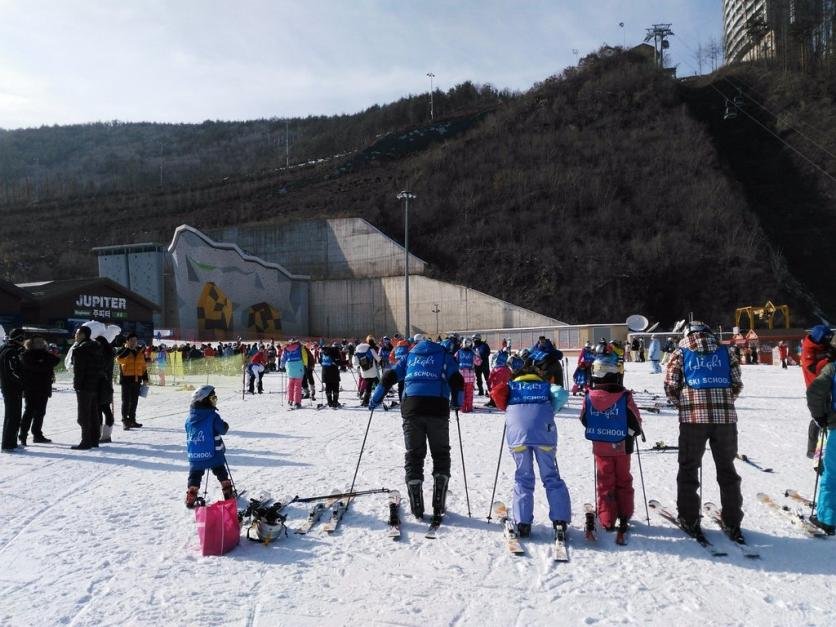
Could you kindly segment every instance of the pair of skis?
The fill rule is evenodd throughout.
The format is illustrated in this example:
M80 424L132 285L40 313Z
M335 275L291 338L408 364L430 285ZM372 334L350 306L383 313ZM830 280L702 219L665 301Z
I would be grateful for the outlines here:
M692 538L708 553L713 557L723 557L728 555L727 551L717 547L708 540L699 526L696 530L686 529L675 514L656 499L651 499L648 503L649 507L658 513L661 517L670 522L688 536ZM759 553L744 542L739 542L730 535L730 531L723 523L720 509L712 503L705 503L704 509L709 518L718 525L730 542L735 545L744 557L755 559L760 557Z
M757 499L763 504L779 515L786 519L789 523L803 531L807 536L822 539L827 538L828 534L825 530L812 523L804 514L792 510L789 506L780 504L767 494L762 492L757 494ZM784 495L808 507L812 507L813 504L811 500L802 496L795 490L787 489Z
M506 505L500 501L495 501L492 506L492 510L493 516L497 518L502 526L506 546L510 553L514 555L525 555L525 550L520 540L515 523L511 519ZM567 542L566 531L560 527L555 527L552 551L552 556L554 561L563 562L568 562L569 558L567 546Z
M307 518L303 525L294 531L298 534L307 534L318 523L325 511L332 510L329 518L323 525L323 530L327 533L332 533L336 530L350 503L352 497L336 497L314 503L309 510ZM389 518L387 524L387 536L395 540L400 539L400 519L399 515L400 495L398 491L392 490L389 494L388 506L389 512ZM336 494L340 490L335 490Z
M327 510L330 510L330 515L322 527L325 532L331 534L336 530L339 524L348 508L352 497L345 496L339 497L335 497L316 502L310 508L306 520L303 525L294 531L298 534L308 534L319 521ZM339 494L340 490L336 489L333 494Z

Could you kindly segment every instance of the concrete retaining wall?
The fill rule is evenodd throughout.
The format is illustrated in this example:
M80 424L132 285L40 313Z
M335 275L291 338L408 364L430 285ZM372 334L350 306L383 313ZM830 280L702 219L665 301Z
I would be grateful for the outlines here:
M368 279L315 281L311 283L310 332L311 336L362 336L371 333L377 336L405 331L405 293L403 277L384 277ZM422 276L410 276L411 334L418 332L434 335L453 329L466 330L471 329L556 326L565 323L531 311L461 285L446 283ZM436 303L440 309L437 317L433 310Z
M207 232L215 240L235 243L245 251L266 261L279 264L294 273L308 275L317 280L380 277L402 275L404 271L404 248L364 220L357 218L313 220L280 225L265 224L248 226L228 227ZM410 274L424 274L426 262L410 254Z

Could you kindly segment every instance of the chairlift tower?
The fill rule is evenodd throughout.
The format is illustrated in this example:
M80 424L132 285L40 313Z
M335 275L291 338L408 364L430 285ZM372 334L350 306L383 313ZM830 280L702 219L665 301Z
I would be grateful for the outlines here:
M674 35L671 29L671 23L665 24L655 24L650 28L646 28L647 34L644 41L648 42L652 39L654 42L654 47L656 51L657 64L660 68L664 69L664 51L668 49L670 44L667 38Z

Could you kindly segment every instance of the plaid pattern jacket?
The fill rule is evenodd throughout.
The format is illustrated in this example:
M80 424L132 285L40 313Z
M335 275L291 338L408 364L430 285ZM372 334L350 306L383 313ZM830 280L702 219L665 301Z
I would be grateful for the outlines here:
M722 424L737 423L737 417L734 402L739 395L743 387L739 362L732 351L728 351L732 384L730 389L694 389L686 386L683 369L684 361L682 349L704 352L712 352L719 346L713 335L702 333L691 333L681 341L668 362L665 374L664 386L667 397L678 408L680 423Z

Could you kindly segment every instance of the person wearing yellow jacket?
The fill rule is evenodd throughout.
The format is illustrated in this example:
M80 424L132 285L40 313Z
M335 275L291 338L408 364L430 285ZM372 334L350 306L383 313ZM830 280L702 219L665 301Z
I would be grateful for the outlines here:
M141 386L148 381L148 376L144 353L142 349L138 347L138 339L136 333L130 333L123 348L117 354L117 359L120 369L120 380L122 400L121 410L123 426L125 430L142 427L142 424L136 421L136 414Z

